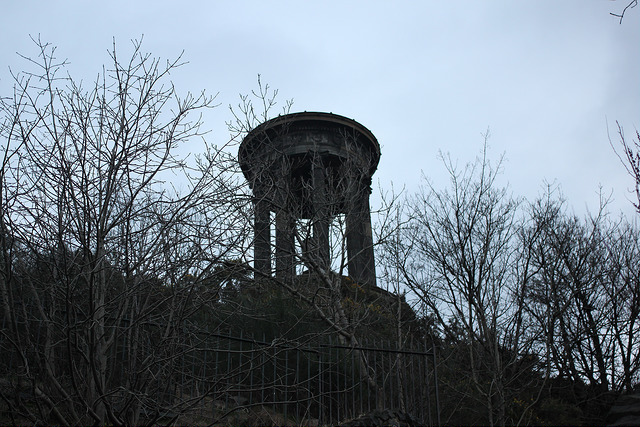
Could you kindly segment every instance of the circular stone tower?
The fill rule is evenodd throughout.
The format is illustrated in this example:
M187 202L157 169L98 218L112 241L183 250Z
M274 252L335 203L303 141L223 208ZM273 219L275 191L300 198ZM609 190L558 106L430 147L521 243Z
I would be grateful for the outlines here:
M358 283L375 286L375 271L369 201L371 190L371 177L377 167L380 155L380 147L372 132L355 121L335 114L316 112L302 112L280 116L259 125L244 138L239 149L239 164L254 194L254 268L268 277L272 272L272 252L275 256L275 272L277 277L288 278L294 276L296 264L301 263L310 268L328 269L330 265L330 226L335 216L344 215L348 273ZM275 250L272 250L271 223L272 211L275 215Z

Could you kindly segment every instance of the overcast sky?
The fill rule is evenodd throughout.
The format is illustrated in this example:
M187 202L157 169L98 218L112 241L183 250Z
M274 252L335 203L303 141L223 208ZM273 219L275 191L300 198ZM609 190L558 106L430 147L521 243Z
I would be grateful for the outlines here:
M229 137L224 123L231 118L227 106L255 87L257 74L279 91L281 101L294 98L293 111L327 111L353 118L371 130L381 143L382 157L374 178L384 188L405 186L414 192L423 172L440 188L448 183L438 152L448 152L462 163L472 160L482 149L482 134L490 127L490 157L494 159L505 153L503 182L508 182L514 195L533 200L546 182L558 183L576 214L598 208L598 187L614 195L613 211L633 216L631 181L609 144L606 127L615 138L615 120L620 121L629 136L640 127L640 6L628 11L622 24L608 13L621 11L628 2L624 0L384 1L148 1L20 1L4 2L0 28L0 93L7 96L11 82L8 69L19 70L24 64L15 52L33 56L37 53L29 36L38 36L58 47L58 57L70 59L72 76L90 81L101 69L113 40L128 53L131 40L144 36L143 49L161 58L174 58L182 52L189 64L171 76L178 90L217 93L221 106L205 116L209 142L223 144Z

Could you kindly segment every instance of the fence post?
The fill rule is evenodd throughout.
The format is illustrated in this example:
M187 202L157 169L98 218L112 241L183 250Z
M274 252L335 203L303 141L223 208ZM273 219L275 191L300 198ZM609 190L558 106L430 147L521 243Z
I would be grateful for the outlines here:
M225 405L228 410L229 406L229 389L231 386L231 377L228 376L231 371L232 363L231 343L231 339L227 339L228 346L227 353L227 358L226 381L225 404Z
M300 390L301 383L300 379L301 375L299 374L300 366L300 352L302 351L299 347L296 350L296 365L294 379L294 386L295 386L294 390L296 402L295 405L295 413L296 421L299 422L300 415L299 412L299 402L301 393L299 392Z
M265 354L267 349L265 347L264 351L260 351L261 359L261 364L260 362L261 368L261 401L264 406L265 398L265 367L266 363L265 358ZM264 343L265 341L265 336L263 332L262 342Z
M318 351L317 355L318 365L318 399L317 397L318 405L318 411L317 415L318 419L318 425L323 425L323 419L322 412L323 408L322 399L322 361L321 346L319 345L316 347Z
M352 411L352 415L351 413L352 418L355 418L355 411L356 403L355 399L356 393L355 367L354 356L354 350L350 350L351 356L351 370L352 376L351 374L352 393L351 391L352 399L352 406L351 404ZM357 382L360 383L360 381Z
M216 399L218 392L219 388L219 384L218 371L220 349L218 349L220 342L219 333L217 339L217 343L215 351L214 377L214 389L213 394L214 398L213 405L214 417L216 412ZM215 331L219 332L219 328Z
M432 335L432 349L433 361L434 379L435 393L436 405L436 409L437 425L440 426L441 424L440 416L439 395L438 387L437 366L436 349L435 342Z
M277 349L275 344L271 344L273 345L273 374L272 391L273 405L272 407L274 412L276 412L276 387L277 381L276 383L277 375Z
M249 390L249 404L251 407L253 400L253 396L254 390L253 392L254 376L254 368L255 346L255 338L253 334L251 334L251 339L252 341L250 347L250 363L249 361L250 376L249 383L250 381Z
M284 408L283 413L284 411L284 425L287 425L288 413L289 390L288 385L288 353L289 355L288 349L285 348L284 352L285 354L285 367L283 375L284 375L283 388L284 386L284 395L283 404Z
M329 362L328 360L329 368L328 389L329 409L329 423L333 422L333 406L331 397L332 391L332 374L331 370L332 356L332 348L333 344L331 336L329 336Z

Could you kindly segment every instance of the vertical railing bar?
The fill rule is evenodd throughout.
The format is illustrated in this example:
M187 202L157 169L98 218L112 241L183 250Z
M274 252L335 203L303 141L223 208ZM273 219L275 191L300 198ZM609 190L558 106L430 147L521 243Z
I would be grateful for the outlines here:
M388 352L390 366L395 367L395 375L392 374L390 378L390 400L392 409L397 409L399 406L400 393L398 381L399 377L399 367L398 358L399 354L395 352L394 353ZM393 346L397 351L398 347L397 341L393 341ZM389 348L393 348L391 344L388 344ZM396 384L394 389L394 379Z
M407 400L406 398L405 387L404 376L405 359L403 354L398 353L395 360L397 364L397 371L398 375L396 379L397 384L398 396L398 409L403 410L402 402L404 401L405 408L403 409L406 411ZM397 346L398 351L402 350L402 345L398 341Z
M419 416L421 421L425 422L424 413L423 406L424 408L426 397L422 393L422 386L426 382L420 379L422 378L421 371L421 362L424 356L420 355L421 356L416 355L413 362L413 366L415 367L412 372L412 377L414 384L413 392L415 396L414 403L414 411L417 411L417 416ZM420 349L419 344L415 348Z
M351 415L352 418L355 418L356 406L356 386L355 373L355 369L354 350L351 350L351 394L352 398Z
M402 399L400 403L404 401L404 407L400 404L400 409L407 413L413 413L412 384L413 384L412 379L408 374L413 356L408 354L401 354L401 359L399 362L400 367L399 384L402 393ZM401 349L406 349L407 345L401 345Z
M198 391L198 396L202 396L206 394L207 386L206 382L207 380L207 355L208 351L209 329L208 324L205 329L206 333L204 340L204 345L202 350L203 356L203 369L201 373L201 376L199 380L200 389ZM199 412L201 416L204 415L204 406L200 404L200 410Z
M350 416L349 406L348 401L349 393L353 393L348 383L348 356L346 348L343 355L344 361L343 365L344 367L344 374L343 372L344 378L345 387L344 394L344 405L345 403L344 412L344 417L346 418Z
M311 351L307 352L307 383L306 381L307 387L307 409L306 411L307 417L311 417L311 360L312 360L310 355ZM311 350L311 344L307 344L307 350Z
M342 350L342 354L341 356L343 368L342 376L344 380L344 384L342 394L343 399L340 401L344 400L343 413L343 418L347 419L348 415L347 409L348 409L347 401L348 395L347 397L348 389L347 379L346 352L348 350Z
M123 339L122 358L122 362L120 365L121 374L120 383L123 387L125 385L124 382L124 375L125 367L130 367L126 352L127 352L126 340L127 336L125 332L122 335ZM127 369L128 372L131 369Z
M381 371L382 373L382 387L383 397L382 402L384 407L386 408L387 404L386 393L387 380L388 376L384 375L387 370L385 368L385 354L384 352L380 354L382 361L381 365L382 367ZM382 345L382 340L381 343Z
M225 404L225 408L229 408L229 389L232 387L231 382L232 376L230 376L232 364L231 361L231 340L227 339L227 360L226 381Z
M272 407L274 412L276 412L276 394L277 394L276 390L277 380L277 349L275 345L273 345L273 372L272 393Z
M295 408L295 412L296 422L300 422L299 400L301 383L300 379L301 375L299 375L300 365L300 354L301 350L298 348L296 348L296 365L294 379L294 388Z
M325 425L324 418L324 408L323 401L324 403L323 394L323 361L322 359L323 355L321 346L317 346L318 352L318 425Z
M426 386L426 391L427 409L429 424L433 425L432 409L431 406L432 405L431 400L430 372L429 369L429 356L425 354L425 356L422 358L424 366L424 371ZM425 352L426 354L426 344L425 346Z
M201 396L206 390L207 370L207 356L209 349L209 344L208 346L209 338L209 325L207 325L205 330L206 334L204 342L203 355L203 361L204 367L202 375L201 381L200 381L202 389L199 393Z
M219 329L216 329L218 337L216 339L215 359L214 370L214 374L213 407L214 415L215 417L216 401L217 395L220 385L218 375L219 358L220 352L220 346Z
M397 383L398 376L398 370L397 358L398 354L394 352L387 352L388 362L390 367L389 384L389 396L390 406L393 411L397 408L396 402L397 403L396 399L399 398L397 388L397 384L394 389L394 379ZM387 341L387 348L391 349L397 346L397 342L393 342L391 345L391 341ZM395 368L395 376L394 373L392 368Z
M255 361L254 360L256 356L255 347L255 338L252 333L251 338L252 342L250 348L250 352L249 367L250 371L249 382L249 396L248 400L250 407L253 402L253 396L254 392L253 388L254 382L254 365Z
M240 339L239 343L240 345L238 369L239 373L243 372L242 363L244 346L243 331L241 328L240 333ZM241 384L240 381L243 378L239 375L237 376L238 380L233 381L238 383L239 384L233 386L233 388L239 391L244 389L245 384ZM236 377L235 374L234 377ZM236 401L238 401L237 398Z
M286 348L284 352L285 356L284 379L283 383L284 389L283 399L284 411L284 425L288 424L287 423L288 417L288 408L289 396L288 379L289 375L288 368L288 358L289 352Z
M435 389L436 409L437 425L439 426L441 425L440 414L439 393L438 388L437 366L436 349L435 342L432 335L432 348L433 360L434 382Z
M347 389L348 388L346 378L346 364L345 366L346 359L345 355L346 351L345 349L338 349L341 353L339 360L342 364L342 373L339 377L341 376L343 380L343 386L340 394L339 395L339 400L338 404L342 410L342 419L348 418L346 401Z
M419 408L420 414L420 419L424 422L424 406L425 398L422 394L422 382L418 379L422 378L420 368L421 370L421 362L424 356L416 356L414 360L415 371L412 375L413 380L415 385L414 387L415 399L415 408ZM416 349L420 349L419 341L416 345ZM423 353L427 351L422 350Z
M11 348L11 350L9 353L9 362L7 368L8 366L8 372L12 372L13 368L12 362L13 363L14 352L10 345L9 348ZM6 316L3 316L3 324L2 331L6 330ZM4 339L2 345L3 347L2 349L4 353Z
M409 378L407 375L407 370L409 369L408 364L410 365L412 356L407 354L400 354L399 363L400 375L398 379L399 383L399 387L402 393L402 401L404 401L404 411L409 413L411 406L411 397L409 393L410 389ZM401 351L404 347L405 348L402 344L398 346ZM399 407L403 410L402 406Z
M180 393L183 394L185 389L185 361L186 357L185 348L185 341L184 343L186 333L185 329L185 325L183 321L181 329L182 333L178 340L179 350L181 354L180 385ZM174 402L175 394L171 399L172 404Z
M329 368L328 383L328 391L327 396L329 404L329 423L333 423L333 401L332 396L333 392L332 387L332 348L333 344L331 335L329 338L329 359L328 364Z
M405 355L405 363L403 363L403 381L402 381L404 389L406 390L405 396L406 408L405 408L407 413L415 413L415 399L414 362L415 355Z
M192 345L191 358L191 371L192 369L191 378L191 392L190 398L196 397L195 389L197 389L198 385L196 378L196 369L198 354L195 348L195 343L197 342L197 338L193 336L194 342Z
M264 393L265 387L264 380L265 382L264 372L266 363L264 359L265 354L267 350L265 348L264 350L260 352L260 367L261 373L260 377L262 378L262 384L260 388L260 400L264 406ZM262 335L262 342L265 342L264 332Z
M336 347L336 363L335 367L336 375L336 403L337 417L336 422L340 422L345 416L344 413L344 409L342 401L342 398L344 394L344 387L341 383L342 377L342 373L341 364L343 361L342 349ZM335 344L339 344L339 340L338 342Z
M359 393L360 413L363 413L363 393L362 380L363 376L362 373L359 367L358 383ZM364 351L361 354L363 358L365 354ZM352 362L355 368L356 364L355 361ZM369 361L370 358L365 359ZM358 367L360 366L358 363ZM354 355L354 353L351 354Z
M377 387L378 381L378 373L379 371L377 365L377 352L373 351L373 374L374 378L373 379ZM371 390L369 387L368 398L368 412L371 412ZM379 387L374 390L374 397L375 401L374 405L374 409L377 409L377 395L379 391ZM375 348L376 344L374 338L373 343L373 348Z
M392 371L389 380L390 388L389 392L390 398L390 402L392 410L397 408L396 404L397 402L395 398L400 399L398 387L398 384L397 384L399 376L398 368L399 368L397 361L398 361L398 353L394 353L388 352L387 354L388 356L390 367L395 367L395 376ZM394 342L393 345L397 351L397 342ZM387 346L392 349L392 345L388 341ZM394 388L394 378L396 381L396 388Z

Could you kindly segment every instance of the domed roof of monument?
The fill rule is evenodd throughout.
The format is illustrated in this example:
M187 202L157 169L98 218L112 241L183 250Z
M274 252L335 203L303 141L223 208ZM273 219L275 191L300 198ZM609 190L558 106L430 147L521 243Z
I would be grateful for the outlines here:
M240 145L238 157L241 167L246 174L250 168L251 154L264 150L270 146L274 146L279 137L289 134L298 133L324 131L348 134L353 135L363 149L370 153L372 162L369 173L373 173L377 167L380 154L380 146L376 138L371 131L361 124L352 119L336 114L324 112L309 112L305 111L278 116L259 125L250 131L245 137Z

